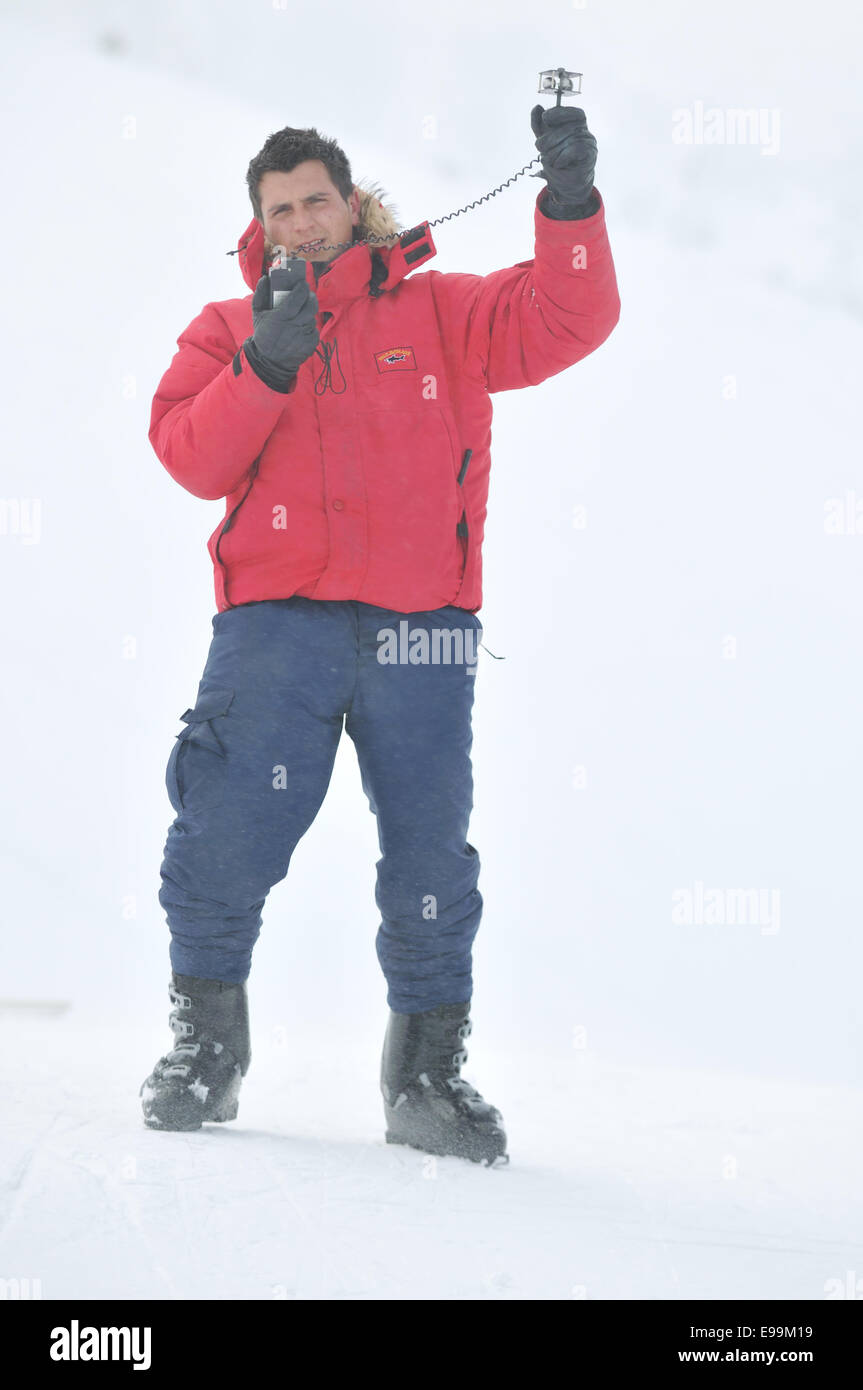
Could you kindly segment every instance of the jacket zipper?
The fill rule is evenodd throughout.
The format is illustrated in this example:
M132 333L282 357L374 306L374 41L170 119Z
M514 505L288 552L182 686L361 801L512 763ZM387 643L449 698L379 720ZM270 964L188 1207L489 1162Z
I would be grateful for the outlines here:
M215 548L215 556L222 570L225 601L229 607L235 607L230 602L227 595L227 568L220 554L220 547L223 536L230 530L239 511L249 495L259 468L261 455L254 460L250 473L248 486L243 495L225 519L219 532Z
M462 578L463 583L467 568L469 535L466 514L466 510L463 505L461 518L456 527L456 534L465 541L464 550L464 564ZM472 453L472 449L466 449L457 478L457 484L461 489Z

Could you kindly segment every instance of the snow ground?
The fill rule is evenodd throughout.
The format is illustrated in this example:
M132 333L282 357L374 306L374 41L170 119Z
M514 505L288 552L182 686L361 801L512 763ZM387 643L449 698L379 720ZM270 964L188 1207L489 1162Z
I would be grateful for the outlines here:
M373 1039L350 1055L337 1054L322 1036L253 1036L253 1056L236 1121L190 1134L152 1133L143 1126L136 1089L171 1035L88 1026L72 1014L50 1020L9 1015L0 1020L0 1049L27 1059L6 1084L0 1227L0 1269L6 1277L39 1279L44 1299L577 1299L822 1299L828 1281L863 1269L863 1201L859 1187L860 1107L853 1088L793 1084L699 1070L622 1067L573 1050L571 1057L499 1051L474 1074L470 1059L463 1073L501 1108L508 1127L510 1164L493 1170L384 1143Z

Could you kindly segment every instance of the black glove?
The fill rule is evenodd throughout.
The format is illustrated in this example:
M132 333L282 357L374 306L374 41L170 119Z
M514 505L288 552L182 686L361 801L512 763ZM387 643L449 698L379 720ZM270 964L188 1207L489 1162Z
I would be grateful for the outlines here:
M299 366L315 351L319 341L319 334L316 322L319 301L305 280L289 292L276 308L271 308L271 288L269 275L265 274L259 279L252 301L254 332L243 344L248 362L258 376L273 389L286 393L292 391Z
M544 214L559 220L577 219L592 215L600 206L593 185L598 143L587 127L585 112L581 108L560 106L547 109L538 104L531 112L531 124L536 139L535 143L542 159L542 170L530 176L546 179L549 191L540 206Z

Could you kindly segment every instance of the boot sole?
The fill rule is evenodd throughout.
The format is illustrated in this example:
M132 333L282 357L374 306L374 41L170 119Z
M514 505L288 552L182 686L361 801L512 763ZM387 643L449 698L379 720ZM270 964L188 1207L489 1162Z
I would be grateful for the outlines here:
M388 1144L397 1144L413 1148L424 1153L437 1156L458 1157L482 1166L493 1167L503 1167L509 1164L509 1155L505 1153L487 1157L474 1157L468 1154L455 1153L450 1149L428 1146L413 1142L386 1129L384 1138Z
M194 1123L180 1124L160 1120L157 1116L153 1115L144 1119L144 1125L150 1129L177 1132L195 1132L201 1129L206 1123L221 1123L231 1121L237 1118L239 1108L235 1105L230 1112L220 1113L202 1117Z

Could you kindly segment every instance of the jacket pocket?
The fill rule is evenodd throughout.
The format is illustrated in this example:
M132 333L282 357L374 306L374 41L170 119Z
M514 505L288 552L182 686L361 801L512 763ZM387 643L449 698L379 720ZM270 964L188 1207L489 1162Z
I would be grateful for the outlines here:
M171 804L177 813L202 811L219 805L223 799L227 766L224 719L234 698L234 689L201 686L195 706L185 711L179 718L188 726L178 734L166 767L166 786Z

